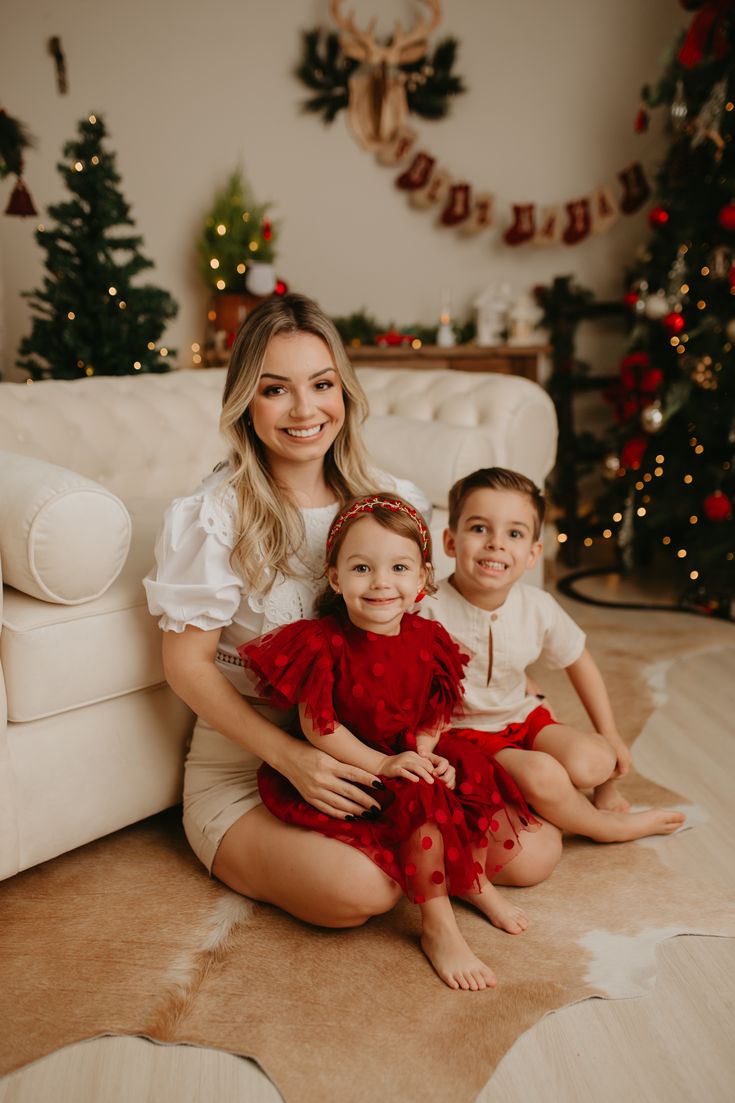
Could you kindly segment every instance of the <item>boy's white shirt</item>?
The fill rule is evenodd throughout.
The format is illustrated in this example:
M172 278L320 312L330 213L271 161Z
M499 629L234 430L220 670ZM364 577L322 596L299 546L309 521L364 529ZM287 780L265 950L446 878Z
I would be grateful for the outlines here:
M580 657L585 647L586 635L552 596L536 587L517 582L511 589L503 605L490 613L470 603L446 580L442 580L435 595L424 600L418 610L423 617L440 622L454 638L472 657L465 670L463 712L451 718L451 727L468 727L489 731L500 731L509 724L522 722L539 704L539 699L526 693L526 668L539 659L552 669L566 668ZM491 633L493 649L491 678L488 684L489 644Z

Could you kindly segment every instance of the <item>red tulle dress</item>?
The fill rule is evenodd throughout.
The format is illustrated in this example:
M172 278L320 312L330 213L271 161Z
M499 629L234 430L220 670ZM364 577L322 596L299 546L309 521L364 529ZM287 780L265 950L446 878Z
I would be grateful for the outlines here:
M463 667L467 659L440 623L405 613L398 636L384 636L355 627L345 616L330 616L288 624L238 649L244 663L258 678L259 690L276 708L303 704L316 730L329 735L340 723L367 746L388 755L416 749L415 733L442 730L461 703ZM448 892L454 896L480 890L482 873L491 878L520 851L519 832L539 827L511 776L481 748L446 731L434 750L454 764L457 774L455 791L441 783L384 777L385 790L369 790L383 808L378 819L349 822L326 816L305 801L287 779L265 763L258 772L259 789L266 808L284 822L314 830L362 850L417 903Z

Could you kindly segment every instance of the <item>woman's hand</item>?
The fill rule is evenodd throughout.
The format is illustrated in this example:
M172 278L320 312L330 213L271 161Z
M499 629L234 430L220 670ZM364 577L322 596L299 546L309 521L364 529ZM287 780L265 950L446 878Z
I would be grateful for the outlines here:
M356 818L373 809L380 813L381 807L368 790L382 788L382 782L374 775L358 767L345 764L309 744L294 739L288 763L280 763L279 768L306 801L319 811L338 819Z
M392 756L386 756L379 767L379 773L385 777L396 778L405 778L414 782L421 780L433 783L434 779L432 766L422 754L412 751L408 751Z

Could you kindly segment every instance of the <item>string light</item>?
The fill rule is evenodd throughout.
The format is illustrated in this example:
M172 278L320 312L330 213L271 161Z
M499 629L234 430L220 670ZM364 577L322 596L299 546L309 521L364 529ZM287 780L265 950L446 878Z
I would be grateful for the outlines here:
M422 341L418 338L414 338L411 343L411 347L414 349L420 349L422 346Z
M207 317L209 321L216 321L217 316L216 311L212 310L211 310L207 312Z
M227 230L226 226L221 223L217 225L216 231L218 235L223 236L226 234Z
M80 161L76 161L73 166L76 172L82 172L84 168L83 163Z
M93 155L91 159L92 164L97 165L100 163L100 159L98 155Z
M661 454L660 454L655 457L656 464L660 464L664 463L664 461L665 457Z
M641 506L636 510L637 516L642 517L646 516L647 511L645 507Z
M249 243L249 249L253 252L257 251L258 249L258 244L256 241L252 240Z
M609 539L612 535L612 531L608 528L606 528L603 532L602 534L604 539Z
M156 347L154 342L148 342L147 347L151 351L155 350L155 346Z
M663 468L659 466L654 469L654 475L658 477L662 476L663 474Z
M690 580L696 580L699 576L699 572L696 570L692 570L689 575Z
M196 353L200 351L200 344L196 342L194 342L191 346L192 352Z
M681 287L680 290L682 294L686 294L688 293L690 289L688 284L684 283Z
M92 125L96 124L97 120L96 116L94 114L90 114L88 118L90 123Z
M680 339L676 336L674 336L670 338L670 343L673 347L677 347L680 343Z
M241 262L241 263L237 265L237 269L236 269L238 274L244 274L246 270L246 264Z
M687 554L687 553L686 549L679 549L677 552L677 557L680 558L685 558Z
M698 516L696 515L691 515L689 518L689 523L693 525L698 523Z
M94 369L93 365L89 364L88 364L85 369L85 373L87 377L91 377L94 373Z
M247 223L250 219L250 212L247 211L243 212L242 217L243 222Z
M583 542L585 547L591 547L593 543L593 542L592 538L588 537L586 537Z
M192 359L194 364L197 365L201 364L202 360L202 359L201 355L197 354L195 354Z
M705 309L707 304L705 300L699 300L696 305L699 310L703 310Z
M134 370L138 371L142 369L142 365L140 361L134 361L133 366Z
M216 286L218 290L224 291L226 287L226 281L222 279L221 279L217 281Z
M568 534L559 532L557 536L557 541L561 544L565 543L568 539Z
M67 315L67 317L70 321L75 319L75 314L73 311L69 311Z
M210 261L210 267L215 270L219 268L220 264L219 260L216 258L211 258Z
M124 300L120 300L118 304L119 308L119 309L123 310L125 309L127 304Z
M690 485L694 480L693 481L693 476L689 474L687 474L686 476L685 474L683 481L686 485Z
M111 286L108 288L108 292L110 296L116 296L117 294L117 289L115 286Z
M165 358L168 354L168 349L164 347L163 346L160 350L160 355Z
M710 271L709 267L705 266L703 266L701 270L701 275L704 276L708 276L710 272Z
M671 543L671 538L668 536L664 536L662 540L662 543L667 546Z
M618 512L617 512L613 514L613 518L612 518L614 522L618 522L622 521L622 513Z

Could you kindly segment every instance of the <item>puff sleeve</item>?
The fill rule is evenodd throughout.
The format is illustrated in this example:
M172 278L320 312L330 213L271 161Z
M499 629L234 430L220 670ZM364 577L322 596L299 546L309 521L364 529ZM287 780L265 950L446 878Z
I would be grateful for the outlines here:
M470 658L459 646L439 622L421 620L420 623L430 629L425 646L425 650L433 667L426 705L419 723L419 730L424 731L440 730L447 726L452 716L461 713L463 689L462 684L464 669Z
M334 658L331 652L329 634L329 622L325 620L303 620L284 626L237 648L245 666L255 673L259 690L275 707L285 708L301 704L306 706L306 714L321 734L331 734L339 724L334 708Z
M175 500L168 509L155 548L156 565L144 581L150 612L160 617L159 626L166 631L183 632L188 624L205 630L222 629L232 622L242 600L242 580L230 566L230 556L235 539L233 519L221 495L200 493Z

